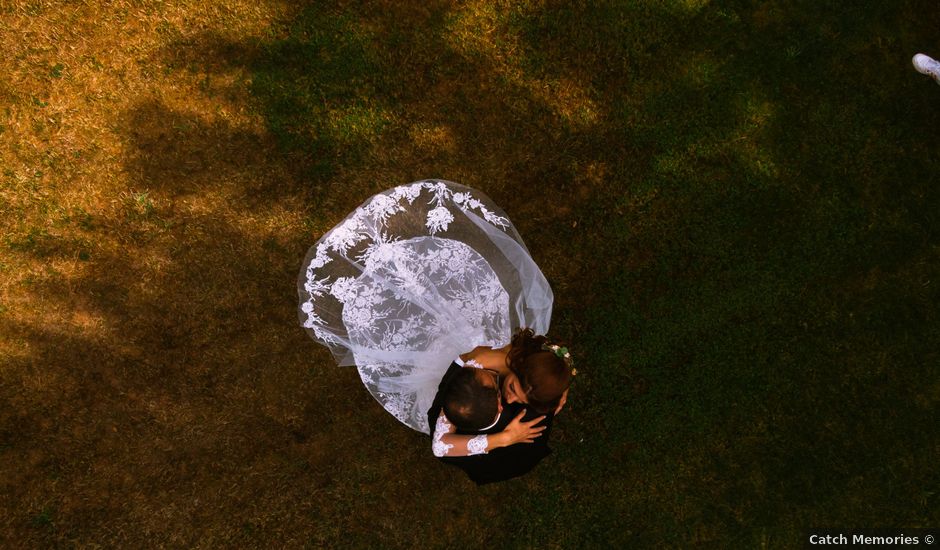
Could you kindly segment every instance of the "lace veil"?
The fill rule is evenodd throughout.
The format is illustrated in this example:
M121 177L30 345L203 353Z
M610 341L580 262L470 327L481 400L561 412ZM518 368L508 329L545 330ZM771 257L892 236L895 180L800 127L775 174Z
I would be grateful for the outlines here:
M539 334L548 332L553 300L552 291L506 214L485 195L466 186L442 180L426 180L391 188L368 199L325 235L308 251L298 283L300 321L313 339L329 348L340 366L356 365L363 383L388 412L413 429L428 433L426 414L437 391L438 383L455 357L480 345L499 347L508 343L515 328L529 327Z

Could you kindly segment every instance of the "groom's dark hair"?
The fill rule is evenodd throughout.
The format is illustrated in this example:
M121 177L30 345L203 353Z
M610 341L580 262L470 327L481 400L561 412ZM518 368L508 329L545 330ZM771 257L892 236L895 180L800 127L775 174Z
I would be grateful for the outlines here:
M485 385L484 380L485 372L481 369L465 367L455 373L443 391L442 398L444 414L460 430L473 432L481 430L493 423L498 413L498 394L495 387Z

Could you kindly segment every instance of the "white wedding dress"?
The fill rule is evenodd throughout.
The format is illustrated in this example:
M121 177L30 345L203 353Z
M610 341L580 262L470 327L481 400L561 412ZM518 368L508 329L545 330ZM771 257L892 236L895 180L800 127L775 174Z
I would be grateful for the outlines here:
M299 278L300 320L312 338L329 348L340 366L356 365L364 385L386 410L412 429L428 433L427 414L441 379L455 357L481 345L500 347L508 343L515 328L530 327L539 335L548 332L553 300L552 291L506 214L485 195L465 186L443 180L425 180L389 189L370 198L327 233L309 251Z

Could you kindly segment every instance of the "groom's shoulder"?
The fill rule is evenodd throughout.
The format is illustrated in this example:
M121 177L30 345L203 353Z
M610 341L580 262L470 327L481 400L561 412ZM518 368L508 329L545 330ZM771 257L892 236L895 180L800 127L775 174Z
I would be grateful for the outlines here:
M442 377L440 382L438 386L438 395L450 382L454 375L463 368L455 362L452 362Z
M462 367L453 361L443 376L438 386L438 390L428 411L428 419L430 432L433 436L437 419L442 409L443 405L441 401L441 393L447 386L453 377Z

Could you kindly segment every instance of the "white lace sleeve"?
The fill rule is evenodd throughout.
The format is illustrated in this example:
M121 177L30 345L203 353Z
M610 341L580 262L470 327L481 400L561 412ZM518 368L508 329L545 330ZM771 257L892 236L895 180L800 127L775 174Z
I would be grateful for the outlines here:
M467 442L468 455L486 454L488 445L488 439L486 435L479 435L474 437Z
M468 359L468 360L464 362L464 366L469 367L481 369L484 368L483 365L478 362L474 359Z
M489 446L489 440L487 435L463 435L454 433L457 429L449 421L442 411L438 417L432 439L432 451L435 457L446 457L468 456L486 454Z
M443 436L451 434L456 428L450 423L442 411L439 415L436 423L432 440L432 452L437 457L442 457L447 455L449 450L455 446L442 441Z

